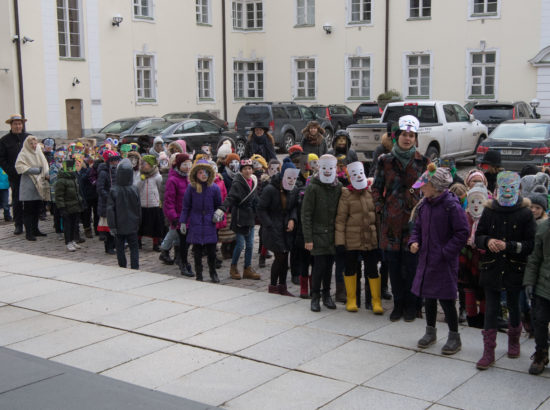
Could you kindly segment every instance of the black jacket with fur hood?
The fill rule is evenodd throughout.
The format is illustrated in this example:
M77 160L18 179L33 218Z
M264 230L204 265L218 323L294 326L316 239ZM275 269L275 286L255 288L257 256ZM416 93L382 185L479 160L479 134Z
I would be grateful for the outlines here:
M318 126L317 138L312 139L309 132L309 126L308 126L302 130L302 139L301 144L304 154L308 154L312 153L316 154L319 158L328 152L328 148L324 137L325 131L322 127Z
M520 196L516 205L509 207L502 206L495 200L487 201L476 231L475 242L477 248L485 251L480 260L480 285L493 290L512 289L521 289L528 256L533 251L536 228L536 223L530 208L531 203L529 199ZM506 242L506 250L496 253L490 252L487 242L491 239L498 239Z
M381 155L391 152L393 145L393 141L391 135L384 133L381 139L381 144L377 147L373 153L373 159L369 171L369 177L374 177L375 172L377 167L378 160Z

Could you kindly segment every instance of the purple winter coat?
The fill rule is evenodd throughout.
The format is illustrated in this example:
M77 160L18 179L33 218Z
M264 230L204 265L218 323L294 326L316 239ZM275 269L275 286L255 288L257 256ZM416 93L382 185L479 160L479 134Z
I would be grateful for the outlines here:
M417 216L413 231L409 240L409 248L412 243L416 242L420 245L418 265L411 291L419 297L438 299L450 299L454 300L457 296L457 284L458 280L459 256L461 250L466 244L469 234L469 226L465 212L462 208L457 197L446 189L440 196L432 199L424 199L417 209Z
M164 214L173 227L179 227L179 218L182 212L184 195L189 184L188 177L181 175L173 168L169 172L168 178L166 182L163 206Z
M213 183L214 173L211 172L207 183L201 183L195 180L195 168L199 168L196 164L189 175L190 183L185 193L183 203L183 208L179 222L187 224L187 235L186 242L192 244L208 244L217 243L217 233L216 224L212 221L214 212L221 206L221 195L219 187ZM197 191L200 184L201 194Z

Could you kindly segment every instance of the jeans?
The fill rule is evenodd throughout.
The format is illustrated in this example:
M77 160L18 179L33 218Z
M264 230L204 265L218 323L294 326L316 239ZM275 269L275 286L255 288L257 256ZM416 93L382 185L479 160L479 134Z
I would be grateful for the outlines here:
M125 253L125 243L127 241L130 252L130 263L131 269L139 270L139 254L138 237L137 232L130 234L123 235L118 233L115 238L116 244L116 250L118 263L120 267L127 268L127 261ZM109 233L108 236L112 236Z
M535 317L534 321L535 323L535 336L536 348L537 350L548 349L548 327L550 320L550 300L543 298L539 296L535 296L535 301L534 305Z
M445 317L450 331L454 332L458 332L458 317L455 305L455 300L445 299L439 299L439 302L445 314ZM438 299L425 298L425 303L426 321L428 326L435 327L436 323L437 309L437 303Z
M254 228L252 227L247 235L243 235L238 233L236 235L236 245L233 253L232 260L232 265L237 265L243 248L245 248L245 257L244 268L251 266L252 262L253 247L254 237Z
M411 291L412 284L415 276L418 260L418 256L407 251L385 251L385 258L387 262L392 290L394 296L395 304L399 304L405 307L414 308L417 303L417 298Z
M484 329L486 330L493 329L497 329L497 319L501 312L501 291L485 288L485 293L486 307ZM520 289L516 289L514 290L506 290L506 299L509 316L509 322L512 327L517 327L520 323L520 308L519 299Z
M9 189L3 189L1 190L0 191L0 208L3 209L4 214L4 218L12 216L10 215L9 198Z
M161 244L160 249L164 251L168 251L174 246L179 246L180 244L179 237L177 229L174 229L170 228L168 232L165 236Z
M312 293L320 293L322 284L324 294L329 294L330 290L332 275L332 269L334 261L334 255L315 255L313 257L314 261L312 273L312 283L311 287Z

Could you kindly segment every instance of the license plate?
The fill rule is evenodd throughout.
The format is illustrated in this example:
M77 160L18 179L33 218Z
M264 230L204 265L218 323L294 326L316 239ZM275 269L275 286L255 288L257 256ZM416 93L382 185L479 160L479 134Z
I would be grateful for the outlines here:
M501 154L503 155L516 156L521 155L522 151L520 150L501 150Z

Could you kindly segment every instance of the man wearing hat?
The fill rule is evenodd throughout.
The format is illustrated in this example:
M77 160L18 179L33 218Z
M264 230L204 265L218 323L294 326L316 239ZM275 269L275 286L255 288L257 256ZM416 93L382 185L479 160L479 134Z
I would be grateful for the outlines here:
M257 154L261 155L266 161L276 158L275 148L274 147L275 141L273 136L269 132L269 126L262 122L256 121L251 123L250 133L247 142L245 146L244 157L250 158L252 155Z
M21 176L16 172L15 165L17 157L23 146L23 142L29 134L24 131L24 124L27 120L20 114L13 114L5 122L10 125L10 132L0 139L0 167L3 168L8 175L10 185L12 192L12 199L13 213L15 224L14 234L19 236L23 231L23 222L22 203L19 199L19 188Z
M496 183L498 172L502 171L501 164L501 156L500 151L494 150L488 150L485 154L480 164L480 168L484 171L484 174L487 180L487 187L490 193L494 192L496 187Z

